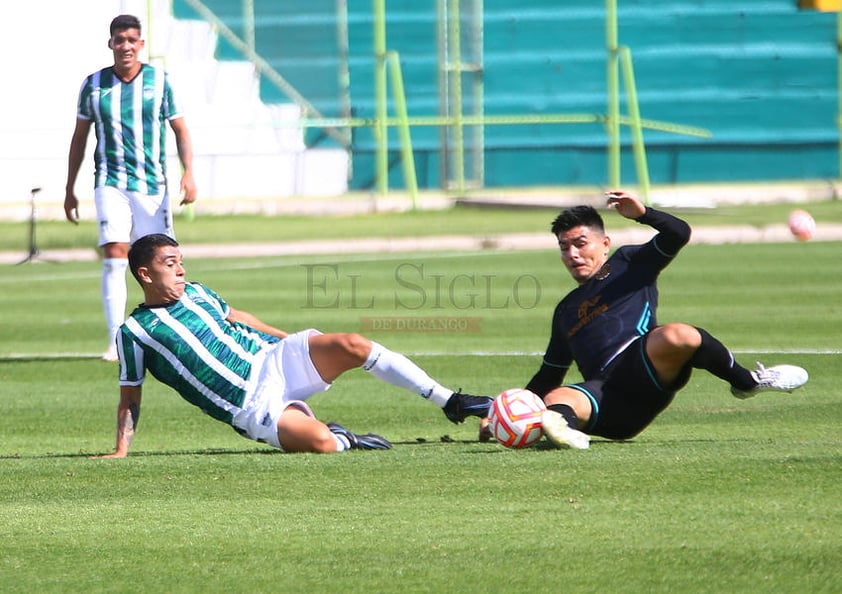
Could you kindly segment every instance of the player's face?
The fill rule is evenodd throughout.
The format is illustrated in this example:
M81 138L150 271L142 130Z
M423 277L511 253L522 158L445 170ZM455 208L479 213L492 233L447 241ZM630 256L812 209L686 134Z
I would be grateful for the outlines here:
M603 233L585 226L579 226L559 233L557 237L562 261L574 279L581 284L593 277L601 268L607 259L610 243L610 239Z
M146 305L157 305L176 301L183 295L185 288L185 270L182 260L182 255L178 247L172 246L163 246L158 248L154 257L148 266L139 269L142 278Z
M108 44L113 53L115 65L119 71L123 72L131 70L138 64L139 54L144 46L144 42L140 37L140 32L134 28L127 29L116 31L110 39Z

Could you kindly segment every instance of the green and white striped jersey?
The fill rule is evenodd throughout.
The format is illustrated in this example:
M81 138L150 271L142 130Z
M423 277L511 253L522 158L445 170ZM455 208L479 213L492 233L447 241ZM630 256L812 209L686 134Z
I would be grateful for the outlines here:
M120 385L137 386L143 383L146 369L158 380L174 389L186 400L214 418L230 424L232 419L241 409L245 396L255 389L252 376L253 365L260 351L280 339L238 323L233 324L225 320L231 310L226 302L210 289L199 283L187 283L182 297L176 302L169 305L152 307L138 306L121 327L117 337L117 344L120 356Z
M122 82L110 66L88 76L81 86L76 116L93 122L97 142L94 156L95 164L95 187L111 186L148 195L162 194L166 189L166 121L181 117L165 72L147 64L143 64L137 76L128 83Z

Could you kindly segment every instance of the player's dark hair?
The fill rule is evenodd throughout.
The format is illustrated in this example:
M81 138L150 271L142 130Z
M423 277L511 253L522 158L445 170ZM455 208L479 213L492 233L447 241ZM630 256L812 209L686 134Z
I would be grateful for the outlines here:
M110 34L112 38L116 32L128 29L136 29L141 33L141 25L140 21L136 16L125 14L116 17L111 21L110 28Z
M139 267L146 266L152 262L158 248L164 246L171 246L176 247L179 245L177 241L169 236L164 234L151 234L142 237L135 241L129 250L128 257L129 268L132 274L139 283L141 282L138 273Z
M602 218L596 209L587 205L580 205L562 211L554 220L551 227L552 233L557 236L559 233L564 232L579 226L585 226L589 228L598 230L602 233L605 233L604 223Z

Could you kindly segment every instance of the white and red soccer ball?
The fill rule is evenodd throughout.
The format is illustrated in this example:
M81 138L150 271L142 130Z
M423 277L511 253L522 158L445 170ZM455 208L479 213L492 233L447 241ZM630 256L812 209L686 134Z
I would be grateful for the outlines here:
M816 228L816 224L812 216L805 210L798 209L791 212L788 222L789 228L794 237L800 241L807 241L812 238Z
M546 407L542 399L531 391L519 388L513 388L500 393L493 402L488 413L490 431L496 440L508 448L525 448L531 446L542 438L543 434L541 419Z

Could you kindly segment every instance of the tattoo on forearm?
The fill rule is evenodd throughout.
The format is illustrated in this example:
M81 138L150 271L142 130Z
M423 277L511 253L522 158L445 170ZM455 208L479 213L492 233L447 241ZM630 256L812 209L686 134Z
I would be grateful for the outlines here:
M139 409L137 404L131 404L128 409L128 413L123 415L121 419L121 423L118 429L123 439L130 443L134 435L135 430L139 417Z

